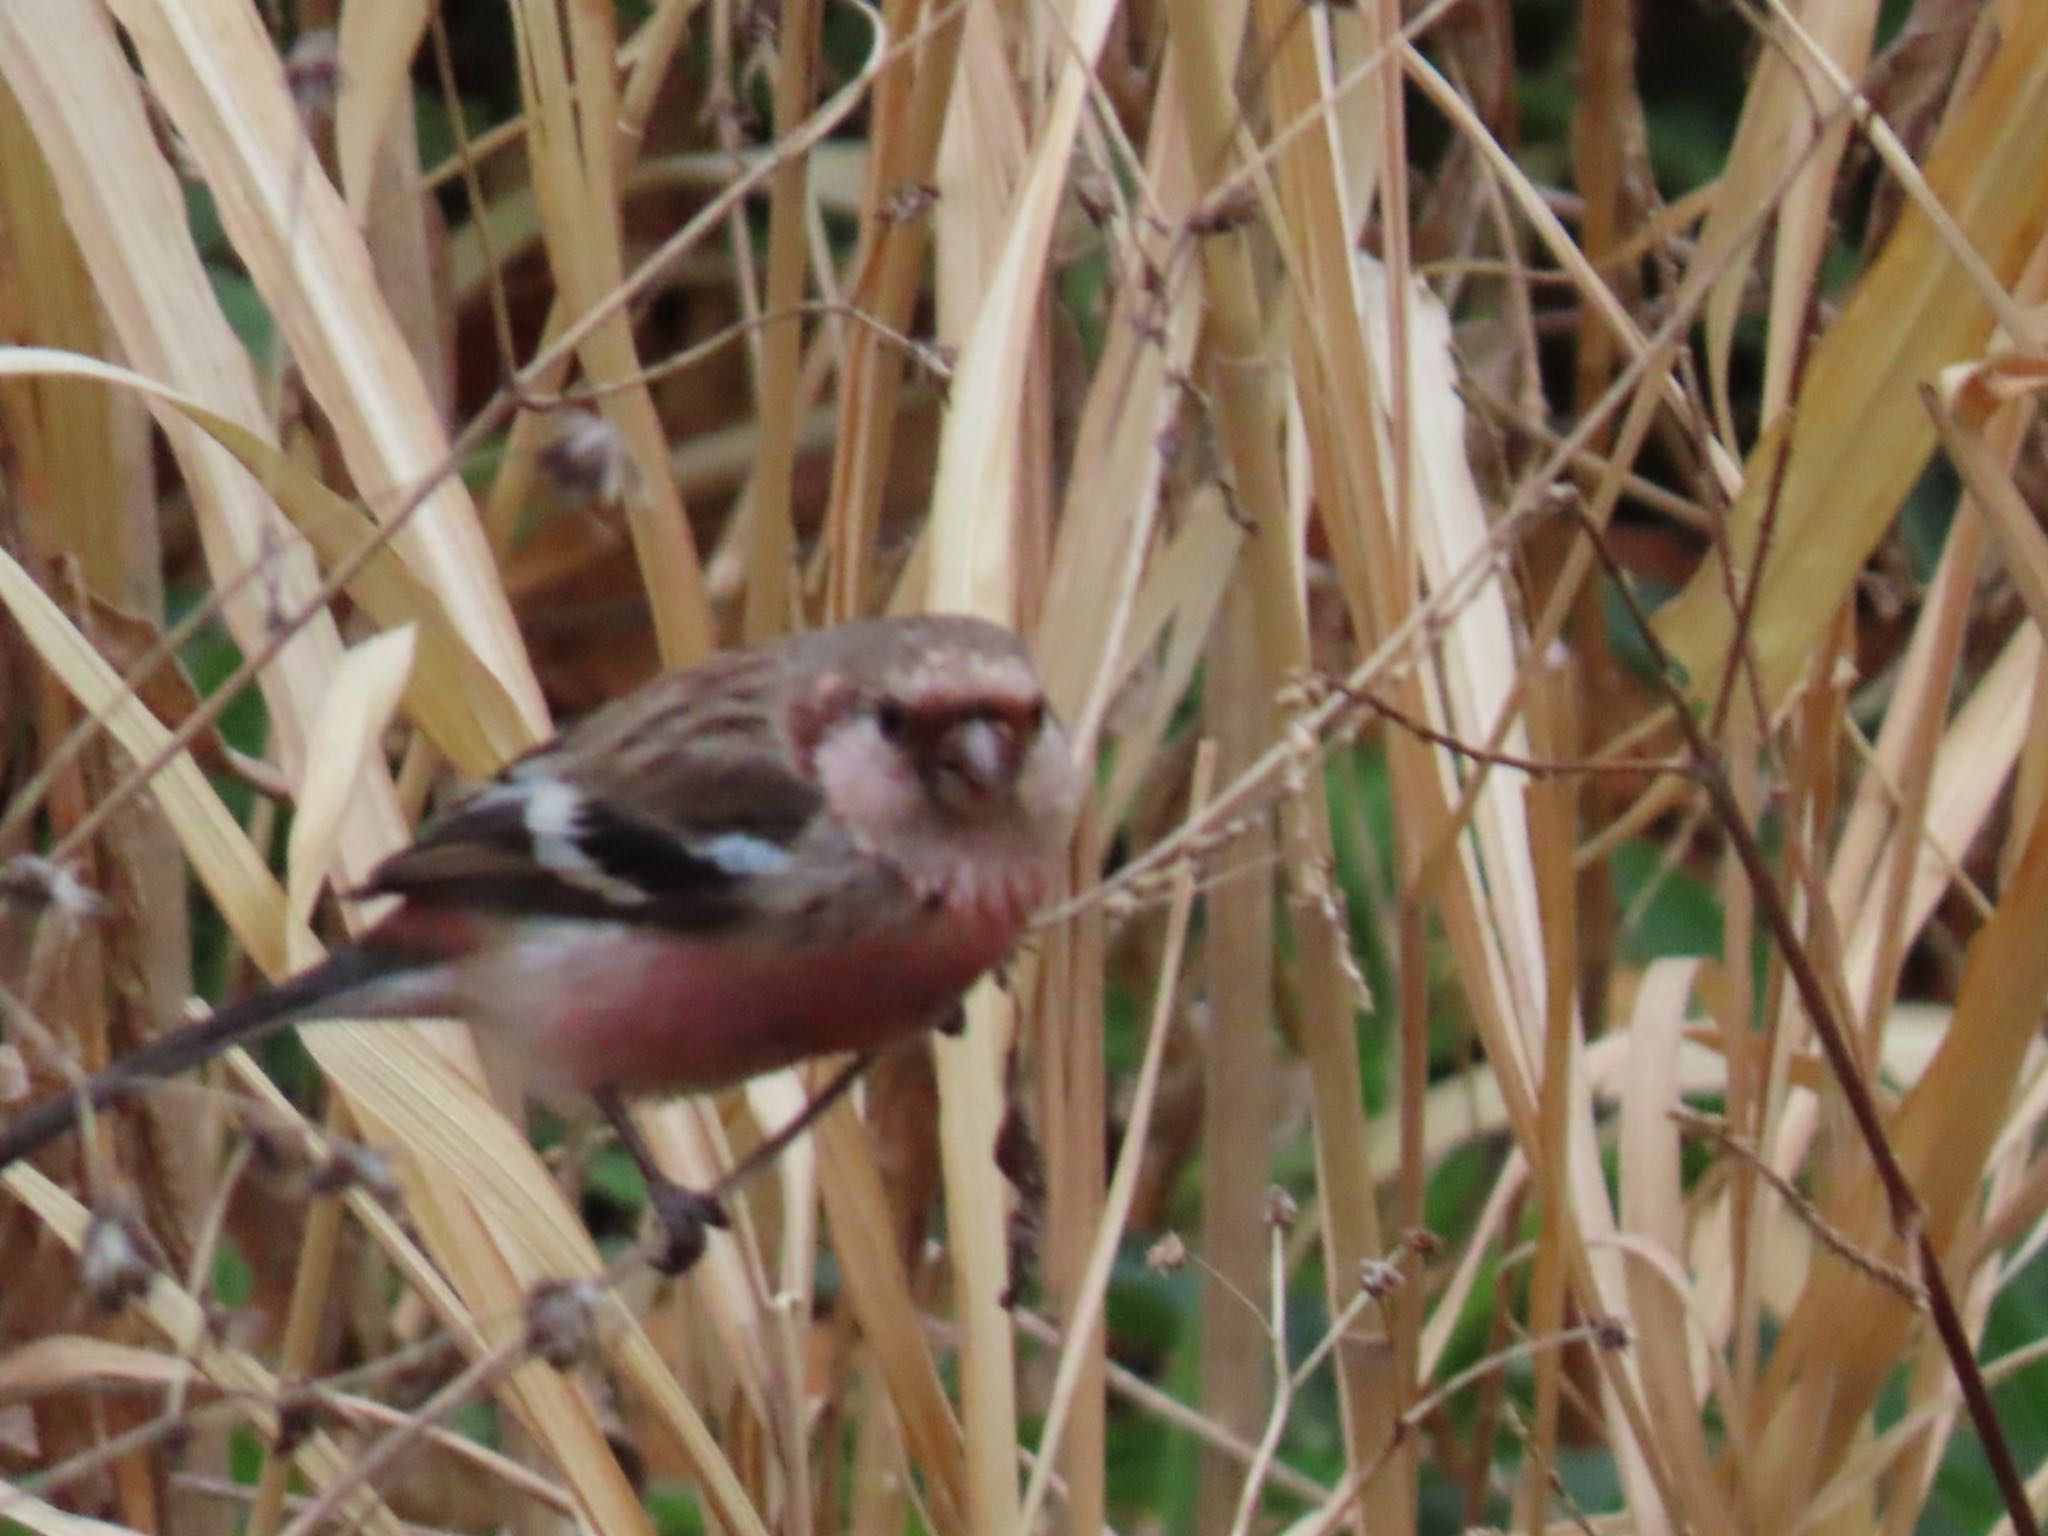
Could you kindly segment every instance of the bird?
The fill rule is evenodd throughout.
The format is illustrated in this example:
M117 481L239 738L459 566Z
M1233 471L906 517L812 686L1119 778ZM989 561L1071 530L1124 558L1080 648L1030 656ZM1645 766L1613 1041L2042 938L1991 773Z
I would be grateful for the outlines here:
M473 1023L486 1050L509 1054L540 1098L582 1095L597 1103L642 1171L664 1236L654 1262L670 1275L688 1269L727 1217L715 1193L691 1190L662 1175L624 1108L634 1098L714 1091L812 1057L851 1052L857 1062L946 1020L975 980L1004 962L1058 881L1084 781L1023 641L1002 625L958 614L853 620L720 653L600 707L422 824L412 844L383 861L351 896L396 898L396 905L359 937L300 974L143 1045L98 1074L0 1124L0 1170L76 1125L86 1104L103 1108L231 1048L320 1017L383 1020L446 1016Z

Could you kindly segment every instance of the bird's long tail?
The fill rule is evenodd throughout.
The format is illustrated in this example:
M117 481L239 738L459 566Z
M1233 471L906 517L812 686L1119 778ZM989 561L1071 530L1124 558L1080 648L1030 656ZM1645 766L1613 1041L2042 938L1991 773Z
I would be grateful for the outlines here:
M347 1017L350 995L420 964L421 956L390 946L371 944L342 948L314 967L197 1022L171 1031L134 1050L102 1072L0 1124L0 1170L71 1129L80 1120L85 1103L101 1108L132 1096L153 1081L176 1075L238 1045L250 1044L315 1012Z

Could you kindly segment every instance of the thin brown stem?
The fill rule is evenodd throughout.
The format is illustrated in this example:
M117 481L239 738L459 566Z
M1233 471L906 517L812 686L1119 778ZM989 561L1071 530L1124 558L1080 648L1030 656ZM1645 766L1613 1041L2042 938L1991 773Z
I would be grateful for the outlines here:
M1551 759L1528 757L1476 746L1448 732L1441 731L1370 690L1352 686L1339 679L1325 679L1325 685L1352 698L1414 736L1473 761L1523 772L1538 778L1604 774L1634 776L1672 774L1690 776L1690 764L1681 760L1630 761L1607 759Z

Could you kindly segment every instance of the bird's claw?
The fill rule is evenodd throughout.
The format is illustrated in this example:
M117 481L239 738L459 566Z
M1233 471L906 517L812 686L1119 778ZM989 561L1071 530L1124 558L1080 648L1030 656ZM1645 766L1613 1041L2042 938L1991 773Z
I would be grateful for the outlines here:
M661 1230L651 1258L655 1270L671 1278L684 1274L700 1260L707 1246L709 1228L728 1229L731 1217L716 1195L693 1190L678 1184L666 1183L650 1188L650 1197Z

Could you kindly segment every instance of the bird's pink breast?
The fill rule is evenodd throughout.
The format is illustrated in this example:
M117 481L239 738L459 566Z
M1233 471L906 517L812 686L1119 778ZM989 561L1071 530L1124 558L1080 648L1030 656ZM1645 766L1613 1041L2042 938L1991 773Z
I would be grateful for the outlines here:
M472 1011L487 1028L509 1028L528 1042L537 1088L586 1092L605 1086L640 1094L709 1090L819 1054L873 1049L931 1024L978 976L1002 959L1016 936L1014 928L933 921L909 930L827 947L796 949L685 939L620 925L555 922L478 960L463 989L489 1006Z

